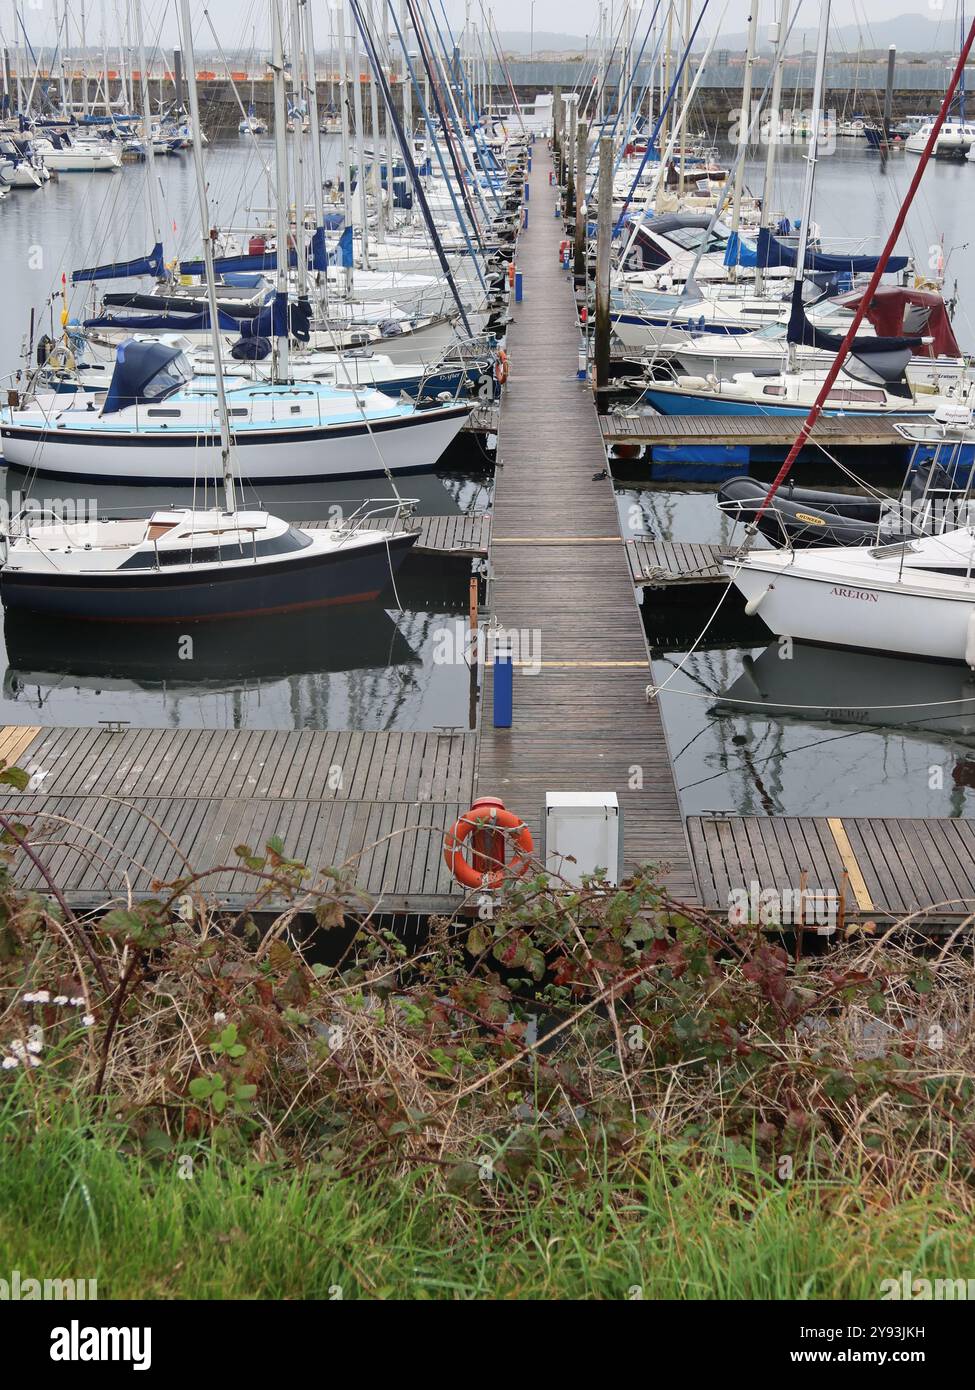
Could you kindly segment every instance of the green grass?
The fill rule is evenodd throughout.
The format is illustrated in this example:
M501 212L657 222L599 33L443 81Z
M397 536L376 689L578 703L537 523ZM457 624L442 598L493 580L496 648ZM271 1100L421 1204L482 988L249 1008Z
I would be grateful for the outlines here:
M81 1130L62 1122L19 1141L13 1128L0 1127L0 1276L97 1278L99 1298L329 1298L339 1289L343 1298L627 1298L638 1285L644 1298L877 1298L880 1280L908 1268L917 1276L965 1278L975 1265L975 1234L942 1191L929 1190L891 1207L871 1206L854 1187L797 1180L783 1186L763 1174L699 1155L692 1160L648 1142L639 1165L611 1174L598 1162L573 1180L556 1166L543 1167L524 1188L486 1183L463 1195L445 1195L442 1182L427 1170L347 1180L195 1158L192 1177L182 1179L171 1156L157 1164L123 1154L111 1129Z

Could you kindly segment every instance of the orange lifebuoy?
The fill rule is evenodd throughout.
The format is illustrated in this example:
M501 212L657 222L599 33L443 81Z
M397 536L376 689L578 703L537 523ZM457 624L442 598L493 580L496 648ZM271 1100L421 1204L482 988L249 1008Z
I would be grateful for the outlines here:
M504 349L499 349L494 366L494 373L495 379L498 385L504 385L508 378L508 362L507 355Z
M454 877L462 886L472 889L500 887L505 877L521 877L526 873L534 847L533 838L528 828L520 818L497 801L488 799L477 803L453 825L446 838L444 853L446 865ZM463 849L468 837L478 828L512 833L515 853L511 861L503 867L482 871L471 865L464 856Z

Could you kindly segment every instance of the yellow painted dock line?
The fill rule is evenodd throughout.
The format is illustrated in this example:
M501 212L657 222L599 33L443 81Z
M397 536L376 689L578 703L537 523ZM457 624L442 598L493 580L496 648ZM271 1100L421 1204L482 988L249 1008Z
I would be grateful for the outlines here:
M526 544L552 546L558 546L578 544L609 544L622 545L621 537L617 536L516 536L494 537L492 543L496 545L509 545Z
M875 908L863 875L854 853L841 818L827 818L827 822L848 876L858 907L861 911L873 912Z
M594 660L535 661L518 659L512 663L515 668L528 667L535 669L542 667L552 669L577 669L581 668L594 669L638 668L649 670L648 662L638 660L634 661Z
M41 731L41 726L8 725L0 727L0 762L10 766L14 765Z

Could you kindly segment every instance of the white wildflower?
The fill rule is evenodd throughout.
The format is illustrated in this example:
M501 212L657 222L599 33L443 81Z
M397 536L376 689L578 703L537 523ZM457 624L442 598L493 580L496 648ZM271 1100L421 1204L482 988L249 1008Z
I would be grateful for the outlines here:
M83 996L71 997L68 1002L71 1007L84 1007L86 1002Z
M36 1025L29 1030L27 1045L27 1050L29 1053L38 1054L43 1050L43 1029L38 1025Z
M83 1026L87 1028L93 1026L95 1020L93 1014L85 1014L81 1021Z
M10 1070L18 1066L18 1060L16 1057L7 1055L3 1057L1 1065L3 1070Z
M40 990L35 992L34 998L34 1002L44 1004L51 1002L51 995L49 990Z
M213 1020L214 1024L218 1025L226 1023L227 1019L226 1013L222 1011L218 1011L213 1016Z
M63 1007L69 1003L68 996L64 995L58 995L53 1000L54 1005Z

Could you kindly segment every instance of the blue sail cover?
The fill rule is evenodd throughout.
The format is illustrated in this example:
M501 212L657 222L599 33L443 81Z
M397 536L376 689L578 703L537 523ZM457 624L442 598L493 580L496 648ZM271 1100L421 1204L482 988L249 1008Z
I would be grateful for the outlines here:
M216 258L214 262L214 273L220 274L256 271L273 272L277 270L277 251ZM323 228L315 228L308 250L308 269L315 271L324 271L330 263ZM203 261L180 262L180 274L202 276L205 272ZM289 269L297 269L297 250L290 246L288 256Z
M279 337L289 333L300 341L308 341L310 333L311 308L307 301L289 301L288 296L278 293L253 316L240 319L218 308L218 326L221 332L237 334L240 338ZM180 333L205 332L210 330L210 316L207 310L185 313L173 310L157 315L104 315L84 320L84 328L99 327L124 328L143 331L166 331Z
M112 263L73 271L71 277L72 284L107 279L126 278L147 275L162 277L165 271L162 244L157 242L149 255L129 261Z
M746 241L739 236L738 232L732 231L729 236L725 251L724 262L725 266L741 266L747 268L758 267L758 257L757 250L753 243Z
M341 235L336 250L335 263L344 268L351 268L353 264L353 232L351 226L346 226Z
M807 251L804 269L827 272L872 273L876 268L880 258L875 256L838 255ZM785 245L776 239L767 228L759 228L756 264L762 268L777 267L796 267L798 250ZM895 273L904 270L908 263L908 257L893 257L888 258L885 273Z

